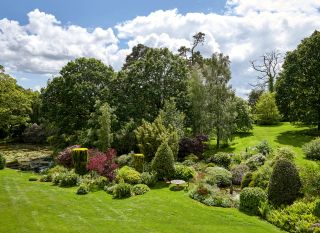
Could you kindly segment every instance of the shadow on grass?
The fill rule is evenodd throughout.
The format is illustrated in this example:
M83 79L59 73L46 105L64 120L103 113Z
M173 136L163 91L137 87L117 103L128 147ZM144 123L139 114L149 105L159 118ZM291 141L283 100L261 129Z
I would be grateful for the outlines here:
M157 182L155 186L152 187L152 189L159 189L168 188L170 184L168 184L165 182Z
M289 145L295 147L301 147L306 143L310 142L317 134L313 129L305 129L307 130L295 131L287 131L279 134L276 139L276 142L283 145Z

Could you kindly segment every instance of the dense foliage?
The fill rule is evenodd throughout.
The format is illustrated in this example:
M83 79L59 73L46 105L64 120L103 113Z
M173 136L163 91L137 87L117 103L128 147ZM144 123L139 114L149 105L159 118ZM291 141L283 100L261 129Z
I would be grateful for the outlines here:
M287 160L278 160L275 164L270 179L269 187L268 192L268 198L270 202L276 205L288 204L292 204L301 194L301 183L299 175L297 170L294 164Z
M263 125L271 125L275 124L279 122L281 118L279 111L276 104L275 97L274 93L272 93L264 92L260 97L255 107L255 112L257 123Z
M304 154L305 154L307 159L318 160L320 160L320 138L316 138L318 139L315 139L310 142L305 144L302 149L303 149Z
M125 166L121 168L117 171L116 179L118 180L122 180L127 183L132 184L136 184L140 183L141 179L141 174L133 168L126 166Z
M251 214L258 215L259 215L259 208L262 202L266 202L267 200L267 195L263 189L259 188L244 188L240 194L240 204L239 208L240 210Z
M72 150L72 157L74 168L76 174L83 175L87 173L88 152L88 149L86 148L76 148Z
M208 175L206 178L206 182L211 185L215 185L215 184L219 187L229 187L232 183L232 176L231 172L224 168L220 167L207 167L205 171Z
M6 164L6 160L3 154L1 152L0 155L0 170L4 169Z
M150 189L147 185L143 184L137 184L132 187L132 191L134 195L142 195L150 191Z
M178 158L181 159L182 159L191 154L195 155L199 158L203 158L203 153L208 147L207 143L209 139L210 138L206 135L200 134L193 138L190 138L186 137L181 139L179 143L179 147Z
M157 175L159 179L165 179L173 177L175 173L173 152L166 141L164 141L159 147L152 161L152 169L157 172Z

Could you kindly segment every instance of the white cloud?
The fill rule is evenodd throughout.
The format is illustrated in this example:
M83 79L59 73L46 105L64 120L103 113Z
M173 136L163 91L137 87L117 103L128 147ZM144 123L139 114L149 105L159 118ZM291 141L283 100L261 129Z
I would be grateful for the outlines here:
M205 56L209 56L214 52L222 52L230 56L233 77L232 82L239 95L244 95L250 87L247 83L253 83L255 74L250 68L249 61L258 58L264 53L274 49L284 52L294 49L303 38L310 35L315 29L320 30L320 0L228 0L226 6L226 12L222 14L210 13L193 13L181 14L175 9L165 11L161 10L153 12L146 16L139 16L133 19L126 21L107 29L97 28L91 30L75 25L64 26L53 15L47 14L36 9L28 14L29 23L21 26L18 22L5 19L0 20L0 62L13 71L47 74L56 74L66 62L79 56L95 57L119 69L126 56L134 45L141 43L153 47L167 47L175 52L181 45L190 46L194 34L200 31L206 33L206 40L204 45L198 48ZM125 41L128 47L120 48L119 41Z

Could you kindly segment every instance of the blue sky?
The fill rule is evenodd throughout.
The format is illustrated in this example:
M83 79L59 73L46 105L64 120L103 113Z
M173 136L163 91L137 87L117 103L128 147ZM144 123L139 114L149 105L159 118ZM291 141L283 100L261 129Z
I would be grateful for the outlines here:
M134 45L141 43L151 47L167 47L175 53L181 45L189 46L193 35L200 31L206 33L206 40L203 46L198 49L206 56L210 56L213 52L221 52L230 56L232 73L232 84L238 95L245 97L251 87L248 83L254 83L257 74L250 68L250 61L258 59L263 54L275 49L283 53L295 48L303 38L320 29L320 0L227 0L159 0L113 1L93 0L89 1L81 0L2 0L0 11L0 64L4 65L8 73L17 79L18 83L24 87L38 89L45 86L48 79L54 77L67 62L78 57L95 57L119 70L126 56Z

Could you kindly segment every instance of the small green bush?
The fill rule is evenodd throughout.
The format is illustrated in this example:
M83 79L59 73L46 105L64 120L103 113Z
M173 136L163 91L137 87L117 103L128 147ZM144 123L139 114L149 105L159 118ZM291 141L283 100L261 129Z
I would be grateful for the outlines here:
M150 187L154 186L156 184L157 180L157 174L154 172L145 172L141 173L141 183L146 185Z
M257 154L255 155L254 155L247 159L245 163L250 169L252 171L254 171L258 169L258 167L262 166L264 163L266 159L267 158L263 155L261 154Z
M250 214L259 215L259 208L261 205L261 203L266 202L267 198L267 196L264 190L260 188L244 188L240 194L240 204L239 209L242 211Z
M132 186L129 184L122 182L118 183L120 184L115 185L115 186L113 190L113 197L116 198L120 199L123 198L127 198L131 196L132 194Z
M195 176L195 170L191 167L183 165L175 165L175 173L174 178L176 179L180 179L185 181L189 181L191 179Z
M197 155L196 157L196 155L192 153L190 154L185 157L184 156L184 160L189 160L195 162L197 162L199 159Z
M29 181L37 181L39 179L35 176L31 176L30 178L29 176Z
M131 155L123 154L125 155L122 155L116 158L115 161L119 166L120 167L126 166L130 166L132 162L132 158L133 159Z
M272 152L272 148L270 144L269 145L268 141L264 140L262 142L257 145L256 144L256 149L258 152L259 153L264 154L262 155L267 155L271 153Z
M283 204L291 204L302 194L300 193L301 187L301 183L299 175L297 170L294 164L287 160L278 160L275 164L270 179L268 191L268 198L271 203L279 206Z
M72 171L67 171L69 172L61 173L56 173L53 175L52 182L55 184L60 186L61 187L69 187L76 186L78 181L78 175L76 174Z
M105 177L101 176L94 172L92 172L88 174L80 178L80 179L79 183L85 185L88 189L88 191L93 191L102 190L109 182L109 180Z
M247 165L243 164L238 164L240 165L237 165L231 168L231 170L230 170L232 174L232 183L235 185L240 185L242 181L244 175L249 171L249 167Z
M166 141L164 141L159 147L152 161L152 169L157 172L157 175L159 179L167 179L173 177L175 173L174 162L174 157L173 153L171 149Z
M212 162L219 166L226 168L228 168L230 166L231 162L231 155L227 153L223 152L218 152L218 153L212 156L208 159L208 162Z
M317 164L313 163L309 163L300 168L300 177L301 177L303 193L308 196L320 196L320 166Z
M89 188L86 184L80 184L80 185L77 190L76 193L76 194L81 195L83 195L88 194L90 189Z
M244 188L249 186L249 185L252 180L252 176L253 176L252 172L247 172L243 177L241 184L241 188L244 189Z
M118 180L118 181L122 179L124 180L124 182L131 184L136 184L140 183L141 179L141 174L133 168L132 167L124 166L117 171L116 180Z
M75 172L76 174L83 175L87 173L88 154L88 149L86 148L76 148L72 150L72 158L74 166Z
M56 173L63 173L68 172L68 169L60 165L57 165L57 166L50 168L47 172L48 175L52 175Z
M6 164L6 160L3 154L0 153L0 170L4 169Z
M229 187L232 183L232 176L231 172L221 167L209 167L205 169L205 171L208 175L205 180L208 184L212 185L216 184L219 187Z
M317 138L305 144L302 149L307 159L316 160L320 160L320 138Z
M104 191L105 191L109 194L113 195L115 187L117 186L113 184L114 185L106 186L104 187Z
M50 175L43 175L40 179L39 181L42 182L51 182L52 180L52 176Z
M314 216L318 217L319 219L320 217L320 200L318 200L315 202L315 206L313 212Z
M148 192L149 190L150 192L150 188L147 185L143 184L137 184L133 186L132 191L134 194L135 195L142 195Z

